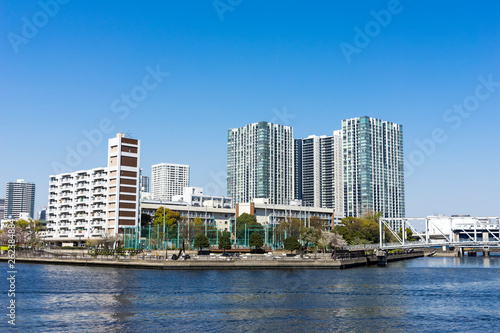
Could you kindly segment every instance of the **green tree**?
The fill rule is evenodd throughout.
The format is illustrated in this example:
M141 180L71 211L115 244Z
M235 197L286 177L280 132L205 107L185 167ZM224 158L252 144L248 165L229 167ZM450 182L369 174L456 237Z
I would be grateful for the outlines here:
M153 220L153 224L156 228L157 225L162 225L165 223L166 227L174 226L175 224L176 228L179 221L181 219L181 215L179 212L173 211L165 207L165 211L163 206L160 206L156 211Z
M256 233L252 233L250 237L249 242L250 247L259 248L263 246L264 242L260 234Z
M300 243L296 237L287 237L284 241L284 246L285 250L289 250L291 253L295 250L300 249L301 246Z
M412 240L413 232L410 228L406 228L406 241L410 241ZM402 239L403 237L402 232L402 228L400 228L398 234L398 236Z
M382 216L382 212L376 212L369 210L368 209L362 217L364 219L370 220L378 224L380 219Z
M225 249L223 250L230 249L231 249L231 245L230 236L229 232L225 231L226 232L223 232L221 237L219 239L219 249Z
M203 220L199 217L195 217L192 221L193 229L195 234L203 233L204 235L205 230L205 226Z
M242 213L236 220L236 237L240 240L245 239L245 231L249 232L250 231L259 233L262 237L264 233L263 226L257 222L256 217L250 214Z
M30 224L30 222L26 220L22 219L20 219L15 222L15 225L20 228L24 231L25 231L29 228Z
M210 246L208 237L203 234L197 234L194 239L194 247L200 249L198 250L202 250L204 248L209 248L209 246Z

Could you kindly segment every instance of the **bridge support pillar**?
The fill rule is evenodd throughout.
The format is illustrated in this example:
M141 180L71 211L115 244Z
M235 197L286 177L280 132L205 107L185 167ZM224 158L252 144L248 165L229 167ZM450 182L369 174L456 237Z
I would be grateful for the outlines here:
M490 255L490 251L488 250L484 250L483 253L484 258L485 257L489 257Z
M464 249L460 247L458 249L458 257L463 257L464 255Z
M387 252L382 250L377 250L376 254L377 256L377 265L380 266L387 266Z

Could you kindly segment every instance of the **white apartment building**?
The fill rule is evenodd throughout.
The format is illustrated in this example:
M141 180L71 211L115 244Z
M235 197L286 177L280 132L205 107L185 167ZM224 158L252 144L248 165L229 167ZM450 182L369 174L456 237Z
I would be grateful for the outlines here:
M189 187L189 165L168 163L160 163L152 166L151 179L151 188L152 198L155 200L171 201L173 196L178 195L182 195L184 187Z
M47 230L45 234L45 241L53 245L72 244L76 246L83 245L87 239L100 238L104 235L115 235L123 233L124 228L135 228L138 224L139 172L140 140L126 138L119 132L116 137L109 140L108 149L108 166L104 167L59 174L50 176L49 187L49 205L47 209Z

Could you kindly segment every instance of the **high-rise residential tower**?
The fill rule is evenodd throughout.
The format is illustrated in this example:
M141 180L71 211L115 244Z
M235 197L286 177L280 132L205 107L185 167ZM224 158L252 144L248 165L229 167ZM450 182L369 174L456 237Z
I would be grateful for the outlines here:
M270 204L289 204L290 200L294 199L294 150L293 129L287 126L265 122L259 122L228 130L227 149L227 190L228 196L232 197L235 203L243 203L250 202L256 198L266 198Z
M30 218L35 218L34 214L35 200L35 184L33 183L26 182L22 179L18 179L17 182L8 182L6 188L6 196L4 208L4 218L10 218L17 219L20 217L20 213L28 213Z
M362 117L343 120L342 125L344 169L344 187L346 216L360 216L369 211L376 212L382 212L382 216L388 218L399 218L405 216L405 202L403 161L403 130L402 125L369 117Z
M183 187L189 187L189 165L166 163L161 163L152 166L151 181L152 199L160 200L171 201L173 196L183 194Z
M301 199L304 205L326 208L334 208L337 216L343 216L344 206L344 201L342 143L342 136L341 131L335 131L332 136L309 136L308 138L295 140L295 198Z

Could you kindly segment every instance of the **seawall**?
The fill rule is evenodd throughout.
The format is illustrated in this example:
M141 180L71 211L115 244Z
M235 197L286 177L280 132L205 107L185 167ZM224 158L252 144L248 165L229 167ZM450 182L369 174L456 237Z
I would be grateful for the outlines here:
M80 258L54 258L32 257L17 257L14 262L19 263L45 264L66 265L76 265L106 267L115 267L145 269L176 270L215 270L256 269L341 269L373 265L377 264L377 257L364 257L340 260L326 259L303 258L297 257L288 258L286 257L258 259L250 258L245 259L241 258L198 258L186 260L162 260L153 258L147 260L126 258L102 259L95 259L90 257ZM387 258L387 262L412 259L425 256L423 253L412 253L408 254L392 255ZM7 257L1 256L0 261L8 261Z

